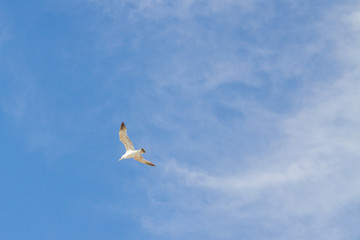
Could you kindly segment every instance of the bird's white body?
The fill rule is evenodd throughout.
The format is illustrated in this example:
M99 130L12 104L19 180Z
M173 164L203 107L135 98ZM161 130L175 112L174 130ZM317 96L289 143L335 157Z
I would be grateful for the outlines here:
M142 148L136 151L133 144L127 135L127 129L124 123L122 123L119 132L119 136L120 140L124 145L126 149L126 150L125 154L118 160L133 158L138 161L145 164L152 166L156 166L154 164L149 161L145 160L141 155L143 153L145 153L145 150Z
M140 150L127 150L125 154L123 155L122 156L119 160L133 158L140 155L142 152L141 148Z

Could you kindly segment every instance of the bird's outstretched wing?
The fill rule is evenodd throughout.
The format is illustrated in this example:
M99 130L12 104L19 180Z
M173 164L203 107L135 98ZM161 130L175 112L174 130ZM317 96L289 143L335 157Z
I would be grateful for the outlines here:
M146 160L140 155L136 156L135 155L134 159L140 162L148 165L156 167L155 166L155 165L149 161Z
M119 132L119 137L121 142L125 145L126 151L130 150L134 150L134 148L133 144L127 135L127 129L124 123L125 122L122 122Z

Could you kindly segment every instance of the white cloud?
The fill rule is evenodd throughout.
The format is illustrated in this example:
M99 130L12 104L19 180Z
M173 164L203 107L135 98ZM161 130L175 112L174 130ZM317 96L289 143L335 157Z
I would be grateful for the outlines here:
M350 63L352 72L342 71L341 76L337 75L324 81L316 82L306 87L309 93L298 100L298 109L290 114L277 117L279 129L285 136L276 143L276 147L265 152L260 152L246 161L237 162L240 155L234 155L231 164L243 164L247 167L239 172L236 166L223 166L222 158L208 160L209 165L207 171L175 160L168 163L162 180L167 182L165 189L157 189L150 193L155 208L159 209L164 208L173 214L165 216L154 213L142 219L144 227L160 235L184 236L187 229L192 229L192 235L201 234L218 237L226 231L229 238L251 233L249 239L347 239L359 235L358 227L351 226L345 213L360 201L359 174L360 164L358 160L360 155L360 111L357 105L360 100L360 69L353 67L360 59L354 55L348 55L351 48L357 49L356 40L350 45L344 46L344 42L349 43L346 39L357 39L357 31L350 30L357 27L356 10L354 14L350 14L350 25L342 25L347 34L333 40L332 35L324 35L322 40L330 38L336 48L331 54L345 70ZM210 168L228 168L228 174L220 174ZM258 231L270 233L269 237L260 236L254 237ZM240 228L249 226L253 226L252 230ZM163 193L168 191L168 196L164 199ZM220 151L228 150L221 147ZM227 226L223 225L225 220Z
M169 217L155 214L144 219L144 227L160 235L165 234L181 236L179 232L191 228L198 234L208 232L218 237L225 229L217 229L222 219L239 228L248 221L254 224L259 231L265 231L267 221L271 226L269 231L275 234L275 239L300 239L305 238L328 239L347 239L348 228L342 224L333 227L334 221L347 222L340 214L353 204L360 201L360 191L358 187L360 183L359 171L360 141L360 110L355 106L359 100L360 85L357 80L360 74L352 76L344 76L326 89L318 89L297 113L284 119L281 124L287 135L286 139L278 144L277 149L270 152L258 154L255 158L262 159L254 161L249 169L234 173L231 165L225 167L231 175L222 175L206 172L176 161L168 162L163 181L168 182L166 189L158 189L151 194L155 208L177 209L181 212L193 212L185 216L180 213L174 213ZM222 167L222 158L215 160L209 159L210 167ZM235 228L224 228L235 236L242 232ZM163 190L169 193L168 199L163 199ZM194 222L202 222L207 226L197 226ZM233 165L239 156L234 156ZM277 235L278 230L285 236Z
M172 17L182 19L188 19L197 16L206 16L210 14L214 14L221 13L235 7L242 12L254 11L258 2L265 2L258 0L222 0L224 1L214 0L207 1L201 0L176 0L172 1L162 0L139 0L133 1L127 0L117 1L109 0L105 1L93 0L89 0L100 5L106 13L110 14L115 18L123 9L130 10L129 12L132 17L136 17L137 14L152 19L158 19Z
M317 30L313 25L299 24L297 19L279 19L275 2L253 1L161 1L140 0L142 1L95 1L105 12L113 17L113 27L109 26L105 29L101 29L101 35L112 36L104 45L112 49L107 51L116 54L118 46L117 42L121 42L123 48L126 44L120 37L125 30L131 40L128 46L136 52L146 52L151 49L152 54L149 59L143 56L142 60L146 67L147 74L154 83L156 89L163 87L181 88L185 91L200 93L207 92L221 85L235 82L253 86L261 86L270 82L274 91L279 91L283 86L284 82L293 81L300 77L305 82L313 73L314 69L327 64L320 62L318 56L326 52L328 46L319 39ZM304 9L306 4L294 7L294 2L284 4L286 9L291 10L295 16L311 19ZM278 21L288 22L285 29L279 27ZM313 67L307 62L314 62ZM266 78L258 77L265 74ZM301 39L295 42L291 39Z
M188 236L212 239L224 238L223 234L235 239L242 233L246 239L345 239L360 232L351 226L346 226L348 222L342 214L360 200L359 177L360 110L357 106L360 91L358 61L358 11L354 10L328 11L324 10L328 15L320 21L280 24L276 21L285 21L294 19L278 19L273 4L261 7L255 1L173 1L144 1L131 2L127 1L118 2L108 1L99 2L116 20L123 16L118 11L131 12L129 20L144 38L153 40L145 47L153 47L158 50L145 65L156 100L148 103L149 96L142 97L141 103L150 113L152 124L175 135L171 141L159 142L158 150L169 149L161 158L166 159L169 155L176 159L167 164L160 182L148 191L152 209L141 220L144 227L156 234L181 238ZM249 99L244 95L223 91L220 87L239 83L270 95L259 100ZM241 113L239 117L229 123L225 117L218 117L213 108L215 103ZM288 100L292 108L281 113L269 107L268 99L279 105ZM325 16L314 16L301 6L301 13L295 13L307 19L317 19ZM135 22L141 23L144 18L150 21L155 33ZM176 18L174 22L157 27L158 20ZM198 16L209 17L210 26L196 20ZM269 32L264 19L276 20ZM240 17L231 11L233 7L243 10ZM294 12L299 7L296 2L291 1ZM295 90L288 85L299 83ZM255 146L255 151L246 149ZM278 30L277 24L285 28Z

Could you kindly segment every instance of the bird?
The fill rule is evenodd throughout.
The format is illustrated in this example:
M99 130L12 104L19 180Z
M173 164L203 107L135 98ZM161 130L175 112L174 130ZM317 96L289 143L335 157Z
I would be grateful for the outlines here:
M126 151L119 160L119 161L125 159L133 158L138 161L145 164L155 167L155 165L151 162L144 159L141 155L142 154L146 152L143 148L136 150L135 149L133 144L127 135L127 129L123 121L122 123L119 132L119 137L121 142L125 145Z

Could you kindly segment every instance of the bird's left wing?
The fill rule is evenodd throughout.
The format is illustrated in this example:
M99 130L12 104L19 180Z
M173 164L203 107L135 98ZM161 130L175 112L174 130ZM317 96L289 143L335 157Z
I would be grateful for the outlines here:
M124 144L127 151L130 150L134 150L134 148L133 144L127 135L127 129L124 123L125 122L122 122L119 132L119 137L121 142Z
M140 162L148 165L156 167L155 166L155 165L149 161L146 160L140 155L136 156L135 155L134 159Z

